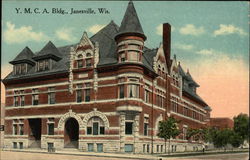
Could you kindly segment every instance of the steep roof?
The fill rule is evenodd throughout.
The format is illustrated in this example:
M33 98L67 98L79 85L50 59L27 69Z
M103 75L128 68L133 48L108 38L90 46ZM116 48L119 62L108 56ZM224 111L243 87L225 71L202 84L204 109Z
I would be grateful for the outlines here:
M146 36L145 36L141 25L138 17L137 14L136 10L132 1L131 0L128 4L125 14L121 23L121 25L119 29L119 33L117 34L115 38L117 39L119 37L123 35L127 35L131 34L140 36L145 40L146 40Z
M48 58L46 57L51 58L56 60L60 60L62 56L62 55L59 51L51 41L49 41L36 55L32 58L35 60L40 60L38 59Z
M188 78L189 83L195 85L197 87L199 87L199 84L195 82L190 73L188 72L190 71L187 71L186 76L187 80Z
M30 48L26 46L14 59L15 60L13 60L9 63L14 64L25 62L28 63L33 64L35 63L32 58L34 55L34 53L29 49Z

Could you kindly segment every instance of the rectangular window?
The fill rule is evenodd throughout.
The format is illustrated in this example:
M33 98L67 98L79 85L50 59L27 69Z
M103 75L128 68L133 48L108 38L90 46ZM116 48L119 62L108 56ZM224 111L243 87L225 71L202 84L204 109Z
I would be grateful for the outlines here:
M91 59L86 59L86 67L91 67Z
M52 92L48 94L49 102L49 104L55 104L55 92Z
M103 145L104 144L101 143L97 144L97 152L103 152Z
M92 134L92 127L87 127L87 134Z
M78 90L76 91L77 95L77 101L78 103L82 102L82 90Z
M188 116L188 108L184 107L184 112L183 110L184 114L183 112L184 116Z
M128 85L128 91L129 93L128 94L130 98L139 98L139 85L131 84L133 85L129 84L131 85Z
M147 151L146 150L146 144L143 144L143 152Z
M119 98L124 98L124 85L120 85L119 88Z
M144 123L144 136L147 136L148 134L148 123Z
M17 124L14 124L13 127L13 134L16 135L17 135L18 131L17 126L18 128Z
M47 143L49 149L52 149L54 147L54 143Z
M19 124L19 134L22 135L24 134L23 128L23 124Z
M133 132L133 122L125 122L125 134L127 134L131 135Z
M157 152L159 152L159 150L160 146L158 144L157 146Z
M187 137L187 128L185 127L183 127L183 139L186 140L187 139L186 135Z
M151 145L147 144L147 152L149 153L150 146Z
M19 105L18 100L18 96L15 96L14 99L14 106L17 107Z
M104 134L105 132L105 128L104 127L100 127L100 134Z
M94 150L94 144L92 143L88 143L88 150L89 152L93 152Z
M125 152L133 152L133 144L125 144L125 148L124 146Z
M16 149L17 149L17 142L13 142L13 148Z
M98 122L93 122L93 135L98 135L98 134L99 130L98 132L99 124Z
M89 102L90 100L90 89L85 89L85 102Z
M82 68L83 66L83 60L81 59L82 60L77 60L77 68Z
M22 149L23 149L23 142L19 142L19 148Z
M145 102L148 103L149 103L150 95L149 96L150 92L147 90L145 90Z
M163 145L161 145L161 152L163 152Z
M48 123L48 135L54 135L54 123Z
M49 59L45 60L45 66L44 70L49 70L49 60L47 60Z
M26 64L21 64L21 74L25 74L26 72Z
M24 106L25 104L25 96L23 94L21 97L21 106Z
M38 105L38 102L39 98L38 94L34 94L36 95L33 95L33 105Z

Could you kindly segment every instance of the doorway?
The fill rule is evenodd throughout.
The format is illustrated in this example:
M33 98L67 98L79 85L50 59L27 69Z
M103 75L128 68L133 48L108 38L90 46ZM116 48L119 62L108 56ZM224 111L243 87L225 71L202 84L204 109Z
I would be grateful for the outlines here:
M64 136L64 147L67 148L78 148L79 132L79 125L76 119L73 118L69 118L65 123Z

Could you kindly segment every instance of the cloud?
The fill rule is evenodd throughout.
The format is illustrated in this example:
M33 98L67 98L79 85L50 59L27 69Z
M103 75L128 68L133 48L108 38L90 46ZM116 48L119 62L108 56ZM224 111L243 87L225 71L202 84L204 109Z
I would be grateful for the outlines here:
M248 34L242 29L233 25L228 25L220 24L220 28L217 30L215 30L213 34L214 36L223 35L236 34L241 35L243 36Z
M211 56L208 58L202 59L202 61L197 62L189 61L182 62L184 66L188 67L193 77L200 85L198 89L198 93L207 103L212 108L211 117L232 117L240 113L249 113L249 71L248 66L245 61L242 57L230 57L224 53Z
M97 24L95 25L94 25L88 28L88 31L92 33L93 34L97 33L99 31L104 27L107 25L101 25Z
M15 24L14 24L10 22L6 22L6 26L7 28L3 33L3 38L5 42L9 44L19 43L24 43L30 41L34 41L38 42L47 41L49 38L42 32L35 32L32 27L33 26L21 26L20 28L16 28Z
M156 34L162 36L163 30L163 24L159 24L156 28ZM171 26L171 31L172 33L175 29L175 27Z
M184 26L185 27L180 28L179 32L184 35L189 35L198 36L205 33L205 29L202 27L196 27L192 24L188 24Z
M58 39L66 41L71 42L76 40L76 36L75 38L72 33L72 28L61 28L57 30L55 34L56 34L56 36Z
M175 47L178 49L189 51L193 50L195 47L193 45L189 44L182 44L179 43L175 44Z
M203 49L201 50L196 52L197 54L204 55L210 55L218 53L218 52L212 49Z

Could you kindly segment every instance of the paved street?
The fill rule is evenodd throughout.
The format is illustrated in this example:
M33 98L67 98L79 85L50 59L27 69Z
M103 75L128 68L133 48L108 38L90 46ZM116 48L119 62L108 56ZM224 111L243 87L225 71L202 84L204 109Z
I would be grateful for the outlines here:
M0 151L1 155L0 159L3 160L129 160L129 158L112 158L104 157L86 156L66 155L58 154L38 153L16 152L4 151ZM203 159L210 160L247 160L250 158L249 157L248 153L235 153L233 154L218 154L214 155L196 156L182 157L168 158L164 158L161 160L205 160ZM139 154L137 159L141 158ZM155 157L155 159L159 159L157 158Z

